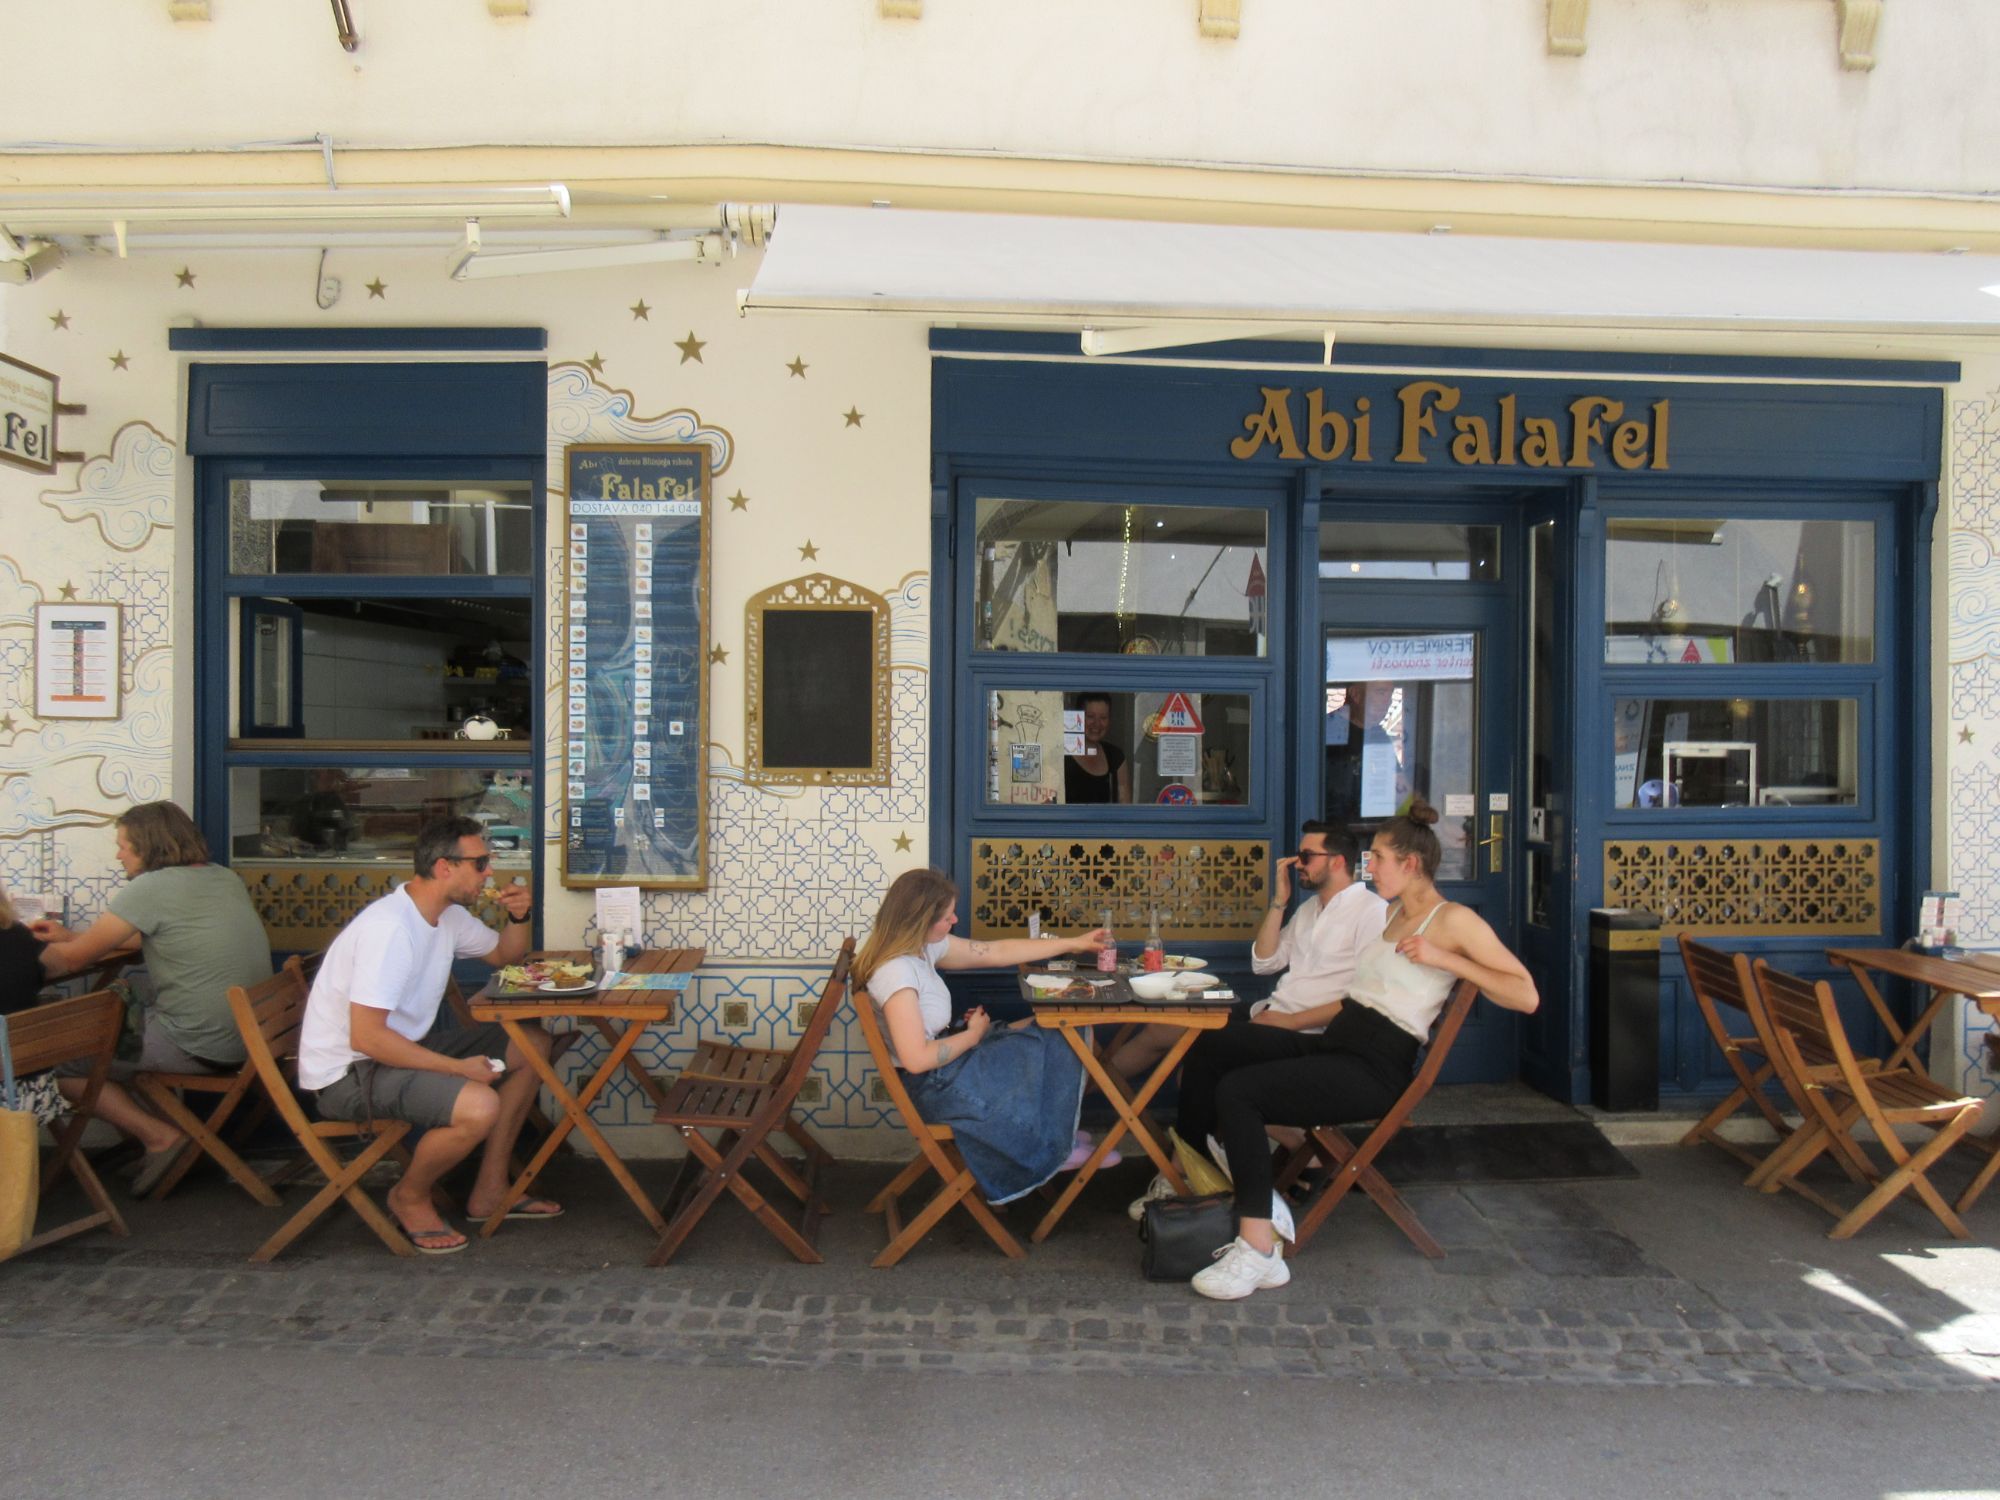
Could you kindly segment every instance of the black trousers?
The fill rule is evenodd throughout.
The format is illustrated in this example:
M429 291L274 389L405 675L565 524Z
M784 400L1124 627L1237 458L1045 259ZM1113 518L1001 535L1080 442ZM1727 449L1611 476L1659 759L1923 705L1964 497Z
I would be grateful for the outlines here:
M1186 1055L1175 1127L1183 1140L1199 1150L1212 1132L1227 1155L1238 1217L1270 1218L1274 1175L1266 1126L1344 1124L1375 1119L1388 1112L1408 1084L1421 1043L1377 1012L1350 1000L1318 1036L1252 1024L1233 1025L1202 1035Z

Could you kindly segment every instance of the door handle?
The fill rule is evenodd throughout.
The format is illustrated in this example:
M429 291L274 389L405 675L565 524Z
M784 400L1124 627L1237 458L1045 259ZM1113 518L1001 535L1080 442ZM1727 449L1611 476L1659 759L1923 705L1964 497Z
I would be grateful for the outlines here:
M1504 867L1504 853L1505 835L1504 830L1505 814L1494 813L1489 816L1489 836L1478 840L1478 846L1489 850L1489 873L1501 873Z

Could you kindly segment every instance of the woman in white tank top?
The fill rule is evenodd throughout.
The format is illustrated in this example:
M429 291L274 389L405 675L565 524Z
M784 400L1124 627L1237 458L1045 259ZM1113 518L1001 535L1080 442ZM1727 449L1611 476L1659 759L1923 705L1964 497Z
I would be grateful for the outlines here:
M1538 1008L1537 988L1526 969L1475 911L1445 899L1434 883L1442 852L1432 827L1438 813L1420 800L1377 832L1370 848L1369 875L1377 893L1393 905L1383 936L1360 953L1348 994L1324 1033L1317 1037L1253 1026L1233 1026L1206 1034L1189 1054L1182 1081L1180 1136L1197 1147L1211 1130L1232 1169L1239 1234L1192 1283L1200 1294L1228 1301L1289 1282L1290 1271L1277 1245L1267 1129L1275 1124L1307 1127L1379 1118L1407 1084L1417 1053L1457 982L1470 979L1494 1004L1525 1014Z

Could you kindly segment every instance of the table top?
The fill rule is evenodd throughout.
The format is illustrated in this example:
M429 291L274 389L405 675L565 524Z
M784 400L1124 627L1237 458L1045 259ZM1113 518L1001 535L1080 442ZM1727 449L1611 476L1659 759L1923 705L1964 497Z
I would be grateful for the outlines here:
M1832 961L1900 977L1939 991L1960 993L1977 1000L2000 1000L2000 967L1991 961L1982 963L1972 956L1949 958L1897 949L1859 949L1831 948L1826 951Z
M491 993L498 979L497 975L468 1001L474 1018L483 1021L500 1019L504 1016L581 1015L624 1015L651 1021L671 1018L679 991L659 990L602 990L597 988L557 994L497 995ZM705 958L705 948L648 949L627 960L622 972L632 974L692 973ZM541 950L526 955L520 962L559 960L581 963L593 963L595 955L587 950Z
M1237 998L1231 993L1220 999L1207 999L1202 991L1158 1001L1146 999L1133 993L1129 984L1130 973L1122 969L1113 976L1102 976L1095 969L1053 970L1041 966L1021 965L1017 979L1021 997L1030 1004L1039 1024L1054 1024L1085 1013L1102 1016L1109 1011L1111 1020L1167 1020L1190 1014L1226 1014ZM1092 980L1109 977L1112 983L1094 987L1089 997L1053 999L1028 984L1028 974L1067 974L1070 978Z

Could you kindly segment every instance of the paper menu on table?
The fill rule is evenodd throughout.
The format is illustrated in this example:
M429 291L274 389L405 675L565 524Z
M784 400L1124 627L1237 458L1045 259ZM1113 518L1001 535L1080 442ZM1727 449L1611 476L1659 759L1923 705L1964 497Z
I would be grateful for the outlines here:
M618 932L631 935L631 940L636 942L641 929L640 891L637 886L598 888L595 893L595 915L599 933Z

